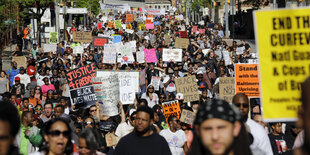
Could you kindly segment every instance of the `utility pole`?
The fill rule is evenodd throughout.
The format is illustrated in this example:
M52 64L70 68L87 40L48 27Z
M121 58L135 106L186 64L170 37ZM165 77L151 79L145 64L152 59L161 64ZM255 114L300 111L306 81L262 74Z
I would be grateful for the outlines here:
M56 0L54 1L55 5L55 11L56 19L55 32L59 33L58 34L58 38L57 38L59 42L59 35L60 37L59 28L59 6L57 5L57 1Z
M229 33L229 28L228 13L228 0L225 0L225 34L226 38L229 38L228 31Z

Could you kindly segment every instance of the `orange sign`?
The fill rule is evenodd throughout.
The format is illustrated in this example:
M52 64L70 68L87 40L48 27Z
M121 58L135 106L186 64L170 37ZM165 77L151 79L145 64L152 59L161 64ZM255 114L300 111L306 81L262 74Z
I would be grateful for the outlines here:
M178 119L180 119L181 114L180 105L179 107L179 102L176 100L173 101L162 103L162 107L165 117L167 124L169 125L168 119L171 115L176 116L177 116Z
M260 97L259 83L258 70L258 65L256 64L235 64L235 83L236 93L244 93L249 97Z
M114 28L114 22L112 21L110 22L109 20L108 25L109 28Z
M126 22L132 23L133 21L133 14L126 14Z
M151 14L150 14L146 16L148 17L147 18L153 19L153 15Z
M152 20L151 19L147 19L146 22L146 24L152 24Z

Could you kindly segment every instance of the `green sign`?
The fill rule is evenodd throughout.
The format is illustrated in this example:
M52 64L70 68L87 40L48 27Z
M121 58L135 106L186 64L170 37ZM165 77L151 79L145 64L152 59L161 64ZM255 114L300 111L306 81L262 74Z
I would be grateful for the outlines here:
M117 20L113 21L115 22L115 28L118 29L122 28L121 20Z
M49 43L58 43L58 32L50 32L49 39Z

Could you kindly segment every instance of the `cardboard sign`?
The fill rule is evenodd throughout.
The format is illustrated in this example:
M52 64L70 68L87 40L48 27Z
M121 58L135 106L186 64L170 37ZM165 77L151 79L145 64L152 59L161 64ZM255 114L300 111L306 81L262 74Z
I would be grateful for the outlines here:
M145 24L147 30L148 29L154 29L154 23L149 23L151 24Z
M165 35L164 38L165 44L169 46L171 43L171 36L169 35Z
M18 68L22 67L27 68L27 60L25 56L13 56L12 59L13 62L14 60L17 64L17 68Z
M90 32L75 32L77 31L73 32L73 41L76 42L91 43L92 41L92 33Z
M195 116L196 116L194 112L184 109L183 108L181 116L180 121L189 125L193 125L194 119L195 121Z
M228 103L232 103L232 99L235 94L235 78L233 77L220 77L219 82L219 89L220 99L222 99L228 102Z
M43 44L44 53L45 52L56 52L57 50L57 44L53 43L49 43L51 44Z
M264 121L272 122L295 121L297 120L298 108L301 104L301 84L310 74L310 63L309 50L310 46L309 37L309 16L310 8L297 8L295 9L283 9L279 10L257 11L253 13L256 36L257 51L259 52L259 64L261 88L261 98L263 109L264 109L263 114Z
M121 29L122 27L122 25L121 20L115 20L114 23L115 29Z
M108 147L116 146L117 144L116 136L112 133L107 133L105 136L105 138L107 146Z
M175 45L176 48L183 48L187 49L189 44L189 40L184 38L176 38Z
M114 22L112 21L108 21L108 27L110 28L114 28Z
M97 27L98 29L102 29L102 23L97 23Z
M125 44L127 45L121 45L117 46L117 62L123 63L127 63L131 64L135 61L134 58L133 54L131 50L130 44Z
M129 104L133 104L136 97L136 93L138 92L139 86L139 72L113 72L101 71L97 71L96 75L98 76L96 77L104 77L110 74L114 74L118 76L119 82L119 98L123 105Z
M57 44L59 42L58 37L58 32L50 32L49 37L49 43L56 43Z
M90 63L92 64L89 64L73 70L70 70L70 71L66 73L66 78L68 82L69 87L70 89L74 89L90 85L92 84L92 82L91 78L94 77L95 77L95 70L96 66L95 63Z
M109 44L108 43L109 38L101 37L93 37L93 46L96 47L103 47L105 44Z
M106 73L105 76L98 77L94 77L92 78L93 82L93 85L95 92L98 103L99 101L99 106L103 115L110 116L114 116L119 114L119 111L117 105L118 105L119 97L119 84L118 75L116 74L110 73Z
M138 51L140 52L136 52L136 59L138 63L145 63L145 56L143 51Z
M155 90L155 91L159 91L159 87L161 78L160 77L152 76L151 81L151 85L153 85Z
M103 63L110 64L115 64L116 62L116 57L117 53L116 46L111 44L105 44L104 46L103 59Z
M163 49L163 53L162 60L164 61L171 62L169 61L182 62L182 49L169 49L165 48Z
M199 97L198 88L196 78L195 76L186 76L188 77L176 78L175 81L177 92L178 93L182 93L184 96L184 102L200 101L198 100L200 99Z
M179 31L181 39L182 38L188 38L188 36L187 31Z
M83 87L72 90L70 90L71 99L73 104L76 108L83 108L92 106L90 105L95 105L97 100L96 97L93 86L85 86L87 87Z
M133 14L126 14L126 22L131 23L133 22Z
M240 93L244 93L249 97L260 97L258 72L258 68L257 64L235 64L235 74L236 94Z
M121 35L115 35L117 36L113 36L113 43L117 43L122 42L122 38Z
M149 63L157 62L158 61L157 58L155 49L144 49L144 53L146 62Z
M197 31L197 26L193 26L192 31L194 33L198 32Z
M181 113L179 102L176 100L168 102L166 102L162 103L162 107L165 118L168 125L169 125L168 119L171 115L175 116L179 119L180 119Z
M205 34L205 29L199 29L199 33L201 34Z

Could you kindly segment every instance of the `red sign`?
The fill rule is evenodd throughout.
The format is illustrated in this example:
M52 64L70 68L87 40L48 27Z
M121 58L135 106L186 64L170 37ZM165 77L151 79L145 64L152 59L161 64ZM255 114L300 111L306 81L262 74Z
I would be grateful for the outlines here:
M93 46L96 47L102 47L106 44L108 44L108 38L100 37L93 37Z
M188 38L188 36L187 31L180 31L180 37L183 38Z

